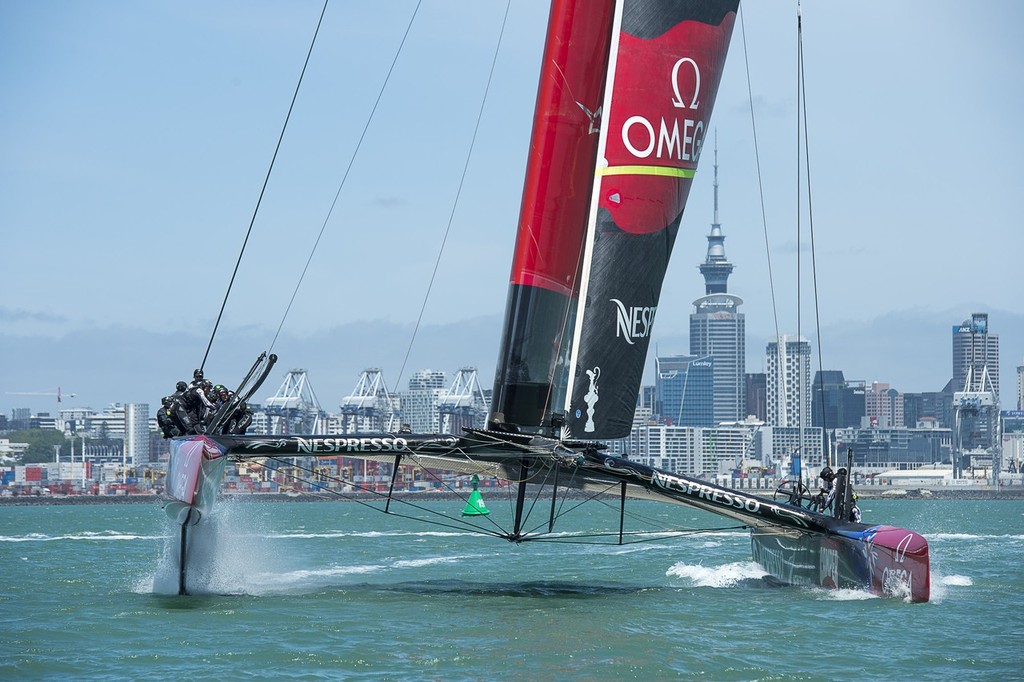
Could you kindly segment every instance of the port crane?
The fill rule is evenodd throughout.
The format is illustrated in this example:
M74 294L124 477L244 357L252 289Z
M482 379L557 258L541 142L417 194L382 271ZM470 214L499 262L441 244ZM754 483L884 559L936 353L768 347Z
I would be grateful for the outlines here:
M55 396L59 405L62 401L62 397L74 398L78 394L74 393L63 393L59 385L56 392L5 392L6 395L31 396L48 396L52 397Z

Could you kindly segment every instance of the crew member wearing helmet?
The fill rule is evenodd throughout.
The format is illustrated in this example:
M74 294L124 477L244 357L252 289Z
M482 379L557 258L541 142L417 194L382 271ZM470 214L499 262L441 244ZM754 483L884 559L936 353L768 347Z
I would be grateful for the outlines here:
M173 415L171 398L168 396L161 399L161 406L157 413L157 421L163 438L170 438L182 435L176 422Z
M225 412L225 406L228 402L232 394L225 386L218 384L210 387L208 381L203 382L205 396L209 399L212 405L208 408L205 421L208 427L214 429L214 433L228 433L226 429L221 428L227 420L230 414Z
M253 415L251 409L245 401L238 404L233 413L225 433L244 435L248 427L251 423L253 419Z
M187 384L183 381L178 381L176 385L176 389L175 393L168 397L169 403L170 416L180 435L190 435L196 433L195 423L195 419L190 408L190 392Z
M201 380L198 386L190 390L197 402L196 405L200 416L199 421L206 425L212 416L215 409L215 405L210 399L212 392L212 383L208 380Z
M823 512L831 508L834 501L835 487L835 473L829 466L825 466L821 471L819 475L822 481L818 494L812 499L811 504L812 510L822 511Z
M849 520L857 523L861 522L861 511L857 505L857 501L858 497L856 493L853 493L851 499L851 506Z

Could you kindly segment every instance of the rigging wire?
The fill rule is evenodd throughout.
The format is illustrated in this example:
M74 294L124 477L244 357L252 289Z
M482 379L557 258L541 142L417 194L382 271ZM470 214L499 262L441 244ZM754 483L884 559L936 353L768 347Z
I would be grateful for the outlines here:
M539 536L526 538L527 541L554 543L595 545L626 545L641 544L710 533L715 533L732 530L743 530L748 527L740 525L741 526L728 526L713 528L670 530L658 531L632 531L624 532L622 536L630 536L636 538L628 542L618 542L619 532L589 533L574 534L570 536ZM617 539L614 543L604 542L586 542L576 538L600 538L609 537Z
M401 41L375 100L347 166L335 195L292 294L270 346L271 350L280 334L316 251L335 208L377 110L406 42L422 2L418 0L407 25Z
M578 501L568 509L563 510L561 506L554 519L557 520L579 508L584 504L598 500L604 503L604 500L600 500L600 496L612 494L612 490L618 488L619 482L608 483L608 486L602 490L593 492L583 499ZM526 531L528 533L536 532L549 522L545 520L536 526ZM530 511L525 515L525 519L529 519L534 507L531 506ZM563 502L567 496L562 495ZM612 507L612 505L605 503L607 507Z
M802 103L805 172L807 185L808 225L809 230L815 329L818 345L818 368L821 385L819 392L822 420L822 426L826 434L828 430L827 415L825 409L824 378L822 340L820 317L820 303L816 262L815 233L814 229L812 197L809 140L809 126L807 113L804 56L802 40L802 21L801 23L798 38L800 46L799 59L800 88L803 94ZM831 466L831 448L826 448L825 456L827 465Z
M310 484L318 488L323 492L332 496L354 502L373 510L400 518L406 518L445 527L474 532L495 537L505 537L504 534L482 528L460 519L455 519L441 512L436 511L410 501L397 498L391 498L393 502L400 504L425 512L430 515L443 518L452 523L445 523L380 509L369 502L337 490L330 490L314 480L304 479L287 470L280 467L274 468L268 468L285 476L292 480ZM340 477L330 476L324 476L328 481L350 485L356 488L361 492L370 494L377 499L390 497L385 494ZM307 467L282 458L269 456L264 459L316 476L316 472Z
M744 50L744 62L746 70L747 84L755 158L764 239L767 262L773 318L776 336L780 337L780 331L770 247L765 201L765 195L759 153L758 139L753 101L749 60L749 55L747 47L744 18L745 14L741 6L740 13L740 19Z
M801 205L801 158L805 161L804 171L806 178L812 276L812 286L815 320L815 331L819 345L818 360L819 377L824 380L821 347L820 313L814 236L809 146L804 58L802 36L802 8L799 0L797 4L797 96L798 108L796 132L797 152L796 178L797 182L796 256L797 300L797 333L798 341L802 330L801 261L802 218ZM741 9L740 17L751 117L767 262L778 353L781 361L785 354L780 331L765 207L764 194L760 164L745 27L744 14ZM800 450L803 451L803 424L806 416L801 408L800 436L801 440ZM822 415L824 419L824 391L820 391ZM831 465L830 451L826 451L827 464ZM798 353L798 363L803 364L803 355ZM780 383L780 390L784 390L784 384ZM803 134L803 146L800 142Z
M628 531L621 534L635 539L628 542L618 542L619 531L607 531L530 535L546 524L541 524L516 536L504 529L490 516L482 518L491 523L497 530L487 528L433 509L409 500L391 496L337 476L321 476L325 481L349 485L371 496L372 500L366 500L344 492L330 489L316 479L318 475L316 471L286 458L267 456L264 461L272 461L280 466L267 468L294 481L306 483L320 490L325 498L334 498L357 503L373 511L426 524L484 536L501 538L517 542L548 542L572 544L611 545L628 545L710 533L747 529L745 525L698 528L663 528ZM389 497L391 502L422 512L427 516L415 516L411 514L388 511L373 504ZM599 491L588 496L563 513L559 513L556 518L562 518L586 503L597 501L610 508L618 507L598 497L608 491ZM654 525L654 520L629 512L629 518ZM467 502L469 498L453 488L446 486L461 502ZM615 542L586 542L584 538L615 538ZM310 479L303 478L289 470L298 470L311 475ZM618 486L613 483L607 490ZM478 522L481 517L474 517Z
M511 0L508 0L502 22L494 52L488 76L462 173L440 247L434 265L433 270L424 295L422 304L395 385L400 385L401 379L404 374L426 307L439 267L465 182L487 100L508 18Z
M798 104L797 119L797 263L797 305L798 339L801 332L802 316L801 291L800 283L802 278L801 257L801 231L802 204L800 196L801 180L801 160L807 185L806 190L807 216L810 245L812 292L812 301L814 309L814 324L818 347L818 376L821 382L820 395L823 433L828 433L825 411L824 382L819 298L814 237L813 210L811 191L811 177L807 110L806 75L803 44L802 9L800 1L797 1L797 29L797 100ZM831 448L827 446L828 441L823 439L822 446L826 465L831 466ZM803 425L806 418L803 413L803 401L801 401L801 450L803 450ZM802 366L803 360L802 353L798 358Z
M749 62L749 52L747 45L744 18L745 14L741 6L739 14L744 51L744 61L746 72L747 84L755 158L766 257L772 310L775 332L778 358L776 371L781 373L785 354L783 341L780 331L778 309L774 280L765 203L765 195L760 161L758 140L753 100ZM782 398L778 401L781 405L785 406L785 381L777 381L778 389L783 392Z
M470 498L456 489L448 482L441 478L439 474L433 470L418 463L419 468L431 478L442 485L447 491L456 495L463 501L468 504ZM482 517L493 525L497 529L503 532L501 534L508 534L493 518L489 516ZM419 456L414 454L411 459L417 460Z
M207 360L230 294L247 244L249 239L279 151L306 71L327 7L329 0L324 0L324 4L312 39L283 125L269 166L240 251L235 265L216 320L211 335L207 348L199 369L203 369Z
M802 331L802 295L801 288L802 260L801 256L802 236L801 186L800 177L801 173L800 106L803 99L803 93L800 87L802 65L802 10L800 0L797 0L797 62L796 83L797 105L796 128L796 222L796 309L797 331L797 376L801 378L797 383L797 407L799 412L798 435L798 451L801 456L799 461L802 469L804 450L804 425L805 421L804 398L802 391L802 381L804 365L804 359L800 342ZM801 482L803 475L802 470L800 476Z

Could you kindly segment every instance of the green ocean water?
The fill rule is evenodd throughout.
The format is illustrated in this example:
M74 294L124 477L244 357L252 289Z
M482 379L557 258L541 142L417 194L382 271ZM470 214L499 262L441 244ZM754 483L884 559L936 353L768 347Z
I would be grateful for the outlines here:
M195 531L189 596L176 596L175 529L157 504L0 506L0 679L137 679L610 680L614 679L805 680L863 679L1024 680L1024 504L1019 501L863 500L865 520L901 525L924 533L932 548L932 601L916 605L855 592L769 586L750 557L749 535L735 528L677 537L650 537L638 544L528 543L520 545L378 512L353 502L283 503L244 501L223 503L203 531ZM686 508L640 502L631 508L673 527L722 524ZM430 502L426 506L458 517L460 502ZM555 531L585 531L590 521L565 521ZM502 504L487 500L497 520L508 513ZM617 514L604 512L603 525L618 527Z

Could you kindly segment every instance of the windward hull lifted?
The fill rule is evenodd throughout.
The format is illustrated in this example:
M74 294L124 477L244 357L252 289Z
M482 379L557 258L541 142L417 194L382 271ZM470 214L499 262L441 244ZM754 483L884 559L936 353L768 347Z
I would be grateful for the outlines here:
M212 506L226 459L343 456L500 478L508 481L522 480L526 470L531 485L558 486L679 504L731 518L751 528L754 559L777 580L786 584L867 590L879 595L904 597L914 601L928 601L930 588L928 543L921 535L905 529L840 521L829 516L605 454L587 443L565 443L535 436L473 431L462 437L446 434L353 434L342 436L199 436L173 441L168 480L169 512L180 524L184 508L194 507L204 513ZM516 542L532 539L517 526L507 538Z

